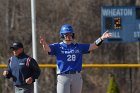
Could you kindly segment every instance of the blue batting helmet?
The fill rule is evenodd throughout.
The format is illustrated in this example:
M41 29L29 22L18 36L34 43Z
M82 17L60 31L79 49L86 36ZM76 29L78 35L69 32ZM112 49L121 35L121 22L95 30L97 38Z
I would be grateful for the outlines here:
M62 26L60 30L60 36L61 34L70 33L74 33L74 31L71 25L67 24L66 24Z

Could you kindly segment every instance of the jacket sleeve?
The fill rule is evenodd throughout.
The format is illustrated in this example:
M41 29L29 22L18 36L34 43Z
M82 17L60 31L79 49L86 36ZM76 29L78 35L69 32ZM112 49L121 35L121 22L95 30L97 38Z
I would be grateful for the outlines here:
M32 76L31 76L33 80L38 79L39 75L40 75L41 71L38 64L35 59L31 58L31 60L29 64L29 68L33 71L32 74Z
M7 67L8 74L4 77L7 78L8 78L8 79L12 77L10 65L11 65L11 62L9 58L8 62Z

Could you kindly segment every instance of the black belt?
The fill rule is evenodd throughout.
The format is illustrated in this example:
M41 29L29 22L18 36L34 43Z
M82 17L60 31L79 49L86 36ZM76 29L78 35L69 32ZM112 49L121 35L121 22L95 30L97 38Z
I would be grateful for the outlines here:
M14 85L17 87L21 87L32 86L33 84L34 83L30 84L26 84L18 85Z
M61 73L62 74L73 74L80 73L80 71L68 71Z

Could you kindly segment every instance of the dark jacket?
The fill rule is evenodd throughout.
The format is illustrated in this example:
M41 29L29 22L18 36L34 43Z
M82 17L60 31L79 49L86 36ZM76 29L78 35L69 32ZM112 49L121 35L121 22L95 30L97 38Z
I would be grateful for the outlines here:
M9 74L5 77L7 78L11 78L12 76L14 83L14 85L23 85L27 84L25 83L25 79L30 78L28 77L32 77L32 78L34 82L36 78L37 80L39 76L41 71L40 70L40 69L36 61L32 58L24 53L21 53L18 57L14 56L12 56L9 60L8 64L8 68Z

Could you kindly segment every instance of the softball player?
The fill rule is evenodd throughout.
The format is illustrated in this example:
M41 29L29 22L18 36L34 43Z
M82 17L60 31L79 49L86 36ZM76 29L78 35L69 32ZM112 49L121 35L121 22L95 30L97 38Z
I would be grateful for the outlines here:
M46 43L44 37L40 37L40 42L42 45L44 50L50 55L54 55L56 56L57 70L57 93L81 93L82 89L82 85L83 81L80 73L82 69L82 58L83 54L86 54L95 49L98 48L99 44L100 46L101 44L105 38L107 38L111 37L111 33L107 32L106 32L99 38L93 43L89 44L85 44L75 43L73 41L75 37L74 35L74 31L71 25L67 24L66 24L62 26L60 30L60 34L62 41L63 42L58 43L48 44Z

